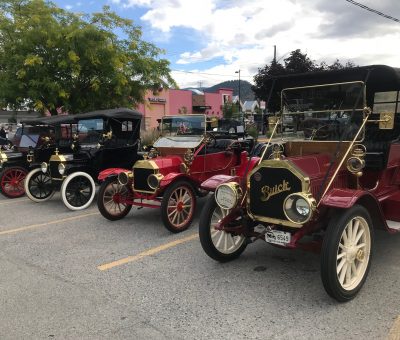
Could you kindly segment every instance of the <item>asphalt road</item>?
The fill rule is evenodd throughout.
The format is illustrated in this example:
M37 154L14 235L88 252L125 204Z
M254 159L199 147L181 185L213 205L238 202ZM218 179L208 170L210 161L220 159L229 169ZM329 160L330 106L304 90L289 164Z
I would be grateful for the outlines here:
M391 331L396 337L395 322L400 313L400 236L377 232L373 264L366 284L355 300L344 304L337 303L326 295L320 279L319 256L311 253L278 249L261 242L249 246L238 260L225 264L216 263L205 255L196 236L199 213L206 199L200 200L196 219L191 228L182 234L173 235L163 227L159 210L149 209L133 210L125 219L115 222L106 221L98 212L95 203L87 210L76 212L67 211L57 194L51 201L37 204L24 197L16 200L0 199L0 339L82 338L87 339L366 339L385 339Z

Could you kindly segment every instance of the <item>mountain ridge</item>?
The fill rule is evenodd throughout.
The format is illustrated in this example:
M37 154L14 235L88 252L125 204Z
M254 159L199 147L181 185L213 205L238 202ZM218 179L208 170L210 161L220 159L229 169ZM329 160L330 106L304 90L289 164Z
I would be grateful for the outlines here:
M186 90L189 89L196 89L204 92L211 93L215 92L220 88L232 88L233 90L233 96L235 96L239 95L239 80L229 80L217 84L207 88L186 88ZM240 98L242 102L246 101L255 100L255 97L253 91L251 90L251 86L252 86L248 81L244 80L240 80Z

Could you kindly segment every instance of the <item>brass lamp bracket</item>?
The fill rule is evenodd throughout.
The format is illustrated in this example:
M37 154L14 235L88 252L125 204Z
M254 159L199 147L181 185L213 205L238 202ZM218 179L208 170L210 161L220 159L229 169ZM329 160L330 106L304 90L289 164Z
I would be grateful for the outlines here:
M111 140L112 138L112 132L111 130L109 131L106 133L105 133L102 135L104 139Z
M393 129L394 127L394 119L395 113L393 112L381 112L380 115L380 119L378 120L371 120L367 121L370 123L374 123L379 124L379 129Z

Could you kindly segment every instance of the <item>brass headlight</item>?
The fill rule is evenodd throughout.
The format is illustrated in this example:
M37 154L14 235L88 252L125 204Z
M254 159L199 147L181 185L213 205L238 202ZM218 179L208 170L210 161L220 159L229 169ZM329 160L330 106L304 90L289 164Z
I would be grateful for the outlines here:
M150 188L154 190L158 189L160 182L163 178L164 176L161 174L150 174L147 179L147 183Z
M299 224L303 224L309 221L316 207L316 203L315 199L308 195L301 193L293 193L286 198L283 204L283 209L284 213L289 220L294 223Z
M5 162L7 162L7 155L4 153L0 151L0 168L2 167Z
M215 192L215 199L218 205L223 209L232 209L235 207L242 196L242 190L239 184L235 182L228 182L218 186Z
M353 173L357 173L361 171L365 166L365 160L358 157L353 157L355 156L351 157L347 160L347 168L349 171Z
M58 170L61 175L64 175L65 171L65 164L61 163L58 165Z
M48 168L48 166L46 162L42 162L44 163L41 163L41 171L44 173L46 173Z
M118 182L122 185L127 185L129 182L133 177L133 173L131 171L128 171L124 172L120 172L118 175Z

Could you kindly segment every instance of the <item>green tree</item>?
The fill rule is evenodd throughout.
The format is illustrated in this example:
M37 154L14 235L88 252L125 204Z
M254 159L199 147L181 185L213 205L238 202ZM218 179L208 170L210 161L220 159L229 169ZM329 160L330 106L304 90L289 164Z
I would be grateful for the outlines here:
M232 101L229 101L225 102L222 108L223 118L228 119L239 118L240 115L239 111L239 105L236 105L231 102Z
M25 104L31 108L43 112L47 110L57 115L57 107L72 113L123 106L132 106L142 101L146 90L177 85L170 76L169 61L159 58L162 51L152 44L142 40L140 27L134 25L132 21L119 17L106 6L101 13L86 15L72 13L59 8L47 0L11 0L0 3L0 105L4 106L9 105L16 109Z
M268 63L264 68L260 68L258 72L254 77L254 83L252 89L257 99L263 100L267 102L267 107L269 112L276 112L280 110L280 93L276 91L272 91L270 99L269 97L274 77L293 73L304 73L316 71L333 70L337 70L355 67L355 65L351 62L347 62L344 66L337 58L333 64L329 65L325 62L321 62L319 65L305 54L301 53L300 48L291 52L289 56L283 60L284 63L282 64L274 60L268 65Z

